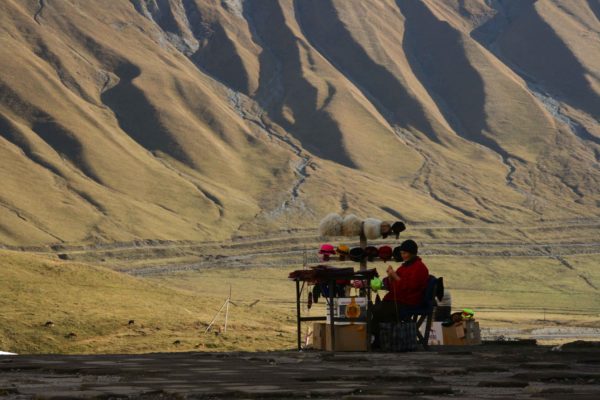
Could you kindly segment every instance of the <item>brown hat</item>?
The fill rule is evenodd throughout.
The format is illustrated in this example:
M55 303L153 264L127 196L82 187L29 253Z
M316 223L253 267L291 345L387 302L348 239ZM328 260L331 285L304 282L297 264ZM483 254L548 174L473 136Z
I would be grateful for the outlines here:
M373 246L367 246L365 249L365 254L369 262L372 262L377 257L379 253L377 247Z
M392 231L392 223L388 221L383 221L380 226L380 230L382 238L384 238L384 239L388 237Z

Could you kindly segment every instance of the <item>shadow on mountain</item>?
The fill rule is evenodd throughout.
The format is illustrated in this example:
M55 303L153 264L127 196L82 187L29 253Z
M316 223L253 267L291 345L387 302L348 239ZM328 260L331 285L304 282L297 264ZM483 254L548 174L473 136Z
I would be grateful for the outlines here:
M101 183L98 177L85 158L82 143L77 139L75 134L59 123L50 115L25 101L8 86L0 84L0 103L6 105L16 114L26 119L31 129L35 133L58 154L69 161L85 175L96 182ZM62 173L55 166L48 162L36 151L27 138L16 125L3 115L0 115L0 136L21 149L31 160L42 167L59 176L64 177Z
M588 72L550 25L544 21L535 8L534 2L528 1L511 3L503 1L496 3L498 12L494 18L472 33L472 37L488 48L497 45L500 51L495 53L502 59L518 74L531 84L541 85L543 89L576 108L583 110L596 118L600 118L600 98L590 85L585 76ZM600 3L589 1L590 7L597 17L600 10Z
M60 124L52 119L48 116L48 119L38 120L33 123L31 129L37 134L59 154L70 161L86 175L95 181L101 183L99 178L87 162L84 155L82 143L77 139L73 133L69 131Z
M427 119L424 111L419 102L412 97L394 75L383 66L373 61L363 48L352 36L340 19L331 0L303 0L296 2L296 16L308 41L342 73L360 89L385 118L392 119L389 123L395 123L405 127L411 126L427 135L432 141L440 142L433 128Z
M139 13L144 16L150 18L166 32L170 32L180 37L183 33L180 28L172 11L169 0L153 0L149 1L143 0L130 0L136 10Z
M600 22L600 1L598 0L588 0L588 5L594 14L597 20Z
M462 35L445 21L438 20L423 2L408 0L398 0L397 5L406 19L403 45L412 69L419 79L424 85L455 132L464 138L487 147L506 158L510 155L494 140L482 134L488 128L486 120L484 82L465 54Z
M58 176L65 178L65 177L61 171L41 157L38 152L34 151L31 145L24 135L21 133L19 128L2 115L0 115L0 137L2 137L22 150L25 155L31 160L52 173Z
M120 79L119 84L101 94L101 101L113 111L121 128L125 132L134 140L149 151L154 151L158 150L170 155L176 159L193 167L193 162L174 139L158 118L159 112L149 101L144 93L133 84L133 80L140 75L141 71L137 66L123 62L116 68L115 72Z
M303 46L308 54L310 50L302 40L297 38L286 24L281 6L274 2L260 2L261 5L247 1L244 5L244 14L253 26L253 40L265 49L260 56L259 92L256 99L264 109L273 110L276 122L302 142L303 147L320 157L352 168L356 167L344 147L340 128L333 118L324 110L317 110L317 89L304 79L299 46ZM293 114L293 122L283 117L284 107L288 107ZM281 97L281 101L270 101L270 92ZM279 83L284 86L279 88Z
M249 79L248 74L233 42L227 35L225 30L221 24L205 21L203 17L202 12L194 0L183 0L182 2L189 24L189 28L195 38L199 44L199 49L189 56L196 66L206 73L232 89L243 93L249 95Z
M201 44L199 49L190 57L196 66L234 90L249 95L249 82L248 75L233 43L227 36L223 27L217 23L211 26L213 33L210 39L205 46Z

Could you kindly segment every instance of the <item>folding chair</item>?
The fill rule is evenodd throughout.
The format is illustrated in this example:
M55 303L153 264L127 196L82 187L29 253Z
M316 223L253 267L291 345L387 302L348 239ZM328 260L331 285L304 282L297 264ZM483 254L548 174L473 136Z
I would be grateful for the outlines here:
M403 308L400 313L400 318L405 320L409 319L416 323L416 327L417 339L425 350L429 350L428 341L433 318L433 314L436 303L435 299L438 280L435 276L430 275L428 281L426 289L424 293L423 299L421 304L415 307ZM419 329L425 321L426 319L425 333L424 335L420 333Z

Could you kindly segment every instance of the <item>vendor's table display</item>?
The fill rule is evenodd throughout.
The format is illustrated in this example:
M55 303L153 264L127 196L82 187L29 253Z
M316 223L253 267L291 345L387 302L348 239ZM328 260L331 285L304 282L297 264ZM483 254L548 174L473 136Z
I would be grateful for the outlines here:
M319 265L309 269L293 271L288 277L296 282L296 291L297 331L298 350L302 350L301 323L312 321L330 321L329 330L326 334L329 340L327 347L332 351L336 351L336 322L348 323L363 322L366 330L366 349L370 349L370 302L371 290L369 282L378 275L375 269L355 272L353 268L337 268L323 265ZM319 287L328 304L328 316L302 317L301 312L301 300L303 291L309 284ZM338 304L345 295L343 287L353 281L360 281L365 282L364 291L367 301L365 301L366 312L365 319L362 315L361 305L351 301L349 304L344 304L344 315L341 314L341 303L336 311L336 297Z

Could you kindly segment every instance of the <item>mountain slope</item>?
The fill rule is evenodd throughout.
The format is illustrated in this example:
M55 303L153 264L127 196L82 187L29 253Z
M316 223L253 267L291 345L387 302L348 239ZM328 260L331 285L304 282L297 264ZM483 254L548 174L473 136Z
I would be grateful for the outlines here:
M305 0L301 1L121 0L110 2L7 0L0 5L0 178L0 243L11 245L64 242L125 241L142 238L186 240L222 239L234 235L314 226L329 211L348 211L385 218L465 223L590 217L600 215L600 83L598 41L600 30L597 2L540 1L377 1Z

